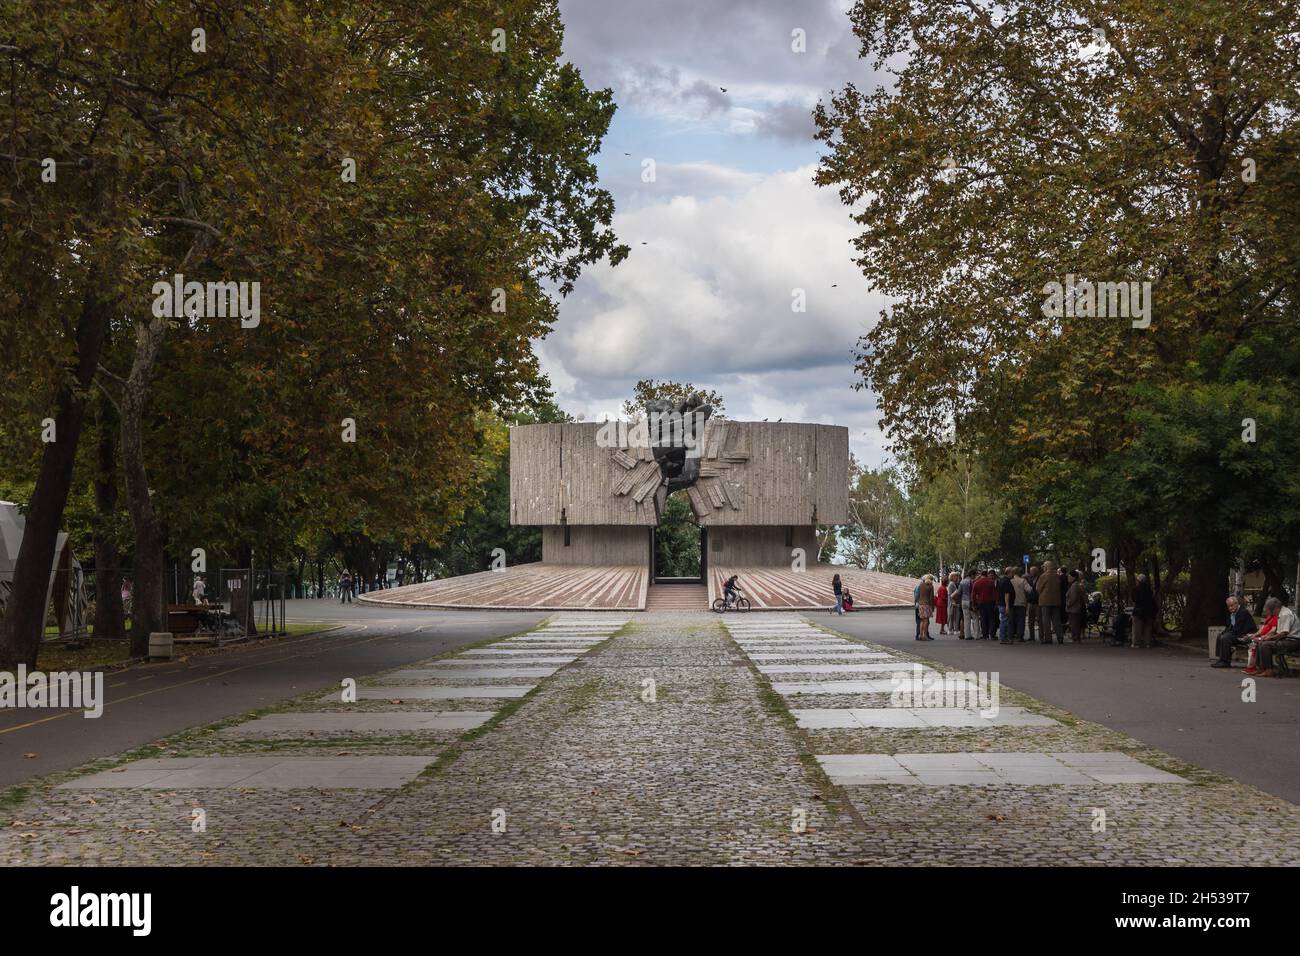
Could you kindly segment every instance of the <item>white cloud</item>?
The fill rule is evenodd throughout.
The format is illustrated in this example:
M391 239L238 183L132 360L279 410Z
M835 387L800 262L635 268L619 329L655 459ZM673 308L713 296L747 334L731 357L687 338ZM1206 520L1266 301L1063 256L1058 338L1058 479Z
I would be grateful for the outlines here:
M564 54L579 65L589 86L613 88L619 106L680 126L810 141L812 107L820 98L850 81L868 85L873 77L868 64L858 58L859 42L852 32L846 2L830 0L661 0L649 5L640 0L560 0L565 29ZM807 51L799 53L791 48L793 29L804 30Z
M813 166L765 175L746 174L706 164L690 164L689 173L696 181L713 183L720 191L711 197L641 194L639 204L615 216L615 231L632 249L631 257L614 269L603 263L586 271L572 296L562 302L556 330L537 348L563 407L591 418L617 409L638 378L669 378L719 390L728 401L728 414L734 418L829 422L849 426L855 454L878 462L880 441L872 395L854 391L853 352L857 340L874 322L885 300L867 288L852 259L851 239L857 231L835 192L812 184ZM807 312L792 312L792 289L806 291Z

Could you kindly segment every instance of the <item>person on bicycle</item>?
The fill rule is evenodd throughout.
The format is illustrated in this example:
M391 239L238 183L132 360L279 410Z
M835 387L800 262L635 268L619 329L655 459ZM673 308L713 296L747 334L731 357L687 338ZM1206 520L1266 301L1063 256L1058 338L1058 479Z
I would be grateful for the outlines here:
M738 576L733 574L724 584L724 597L726 606L731 606L735 604Z

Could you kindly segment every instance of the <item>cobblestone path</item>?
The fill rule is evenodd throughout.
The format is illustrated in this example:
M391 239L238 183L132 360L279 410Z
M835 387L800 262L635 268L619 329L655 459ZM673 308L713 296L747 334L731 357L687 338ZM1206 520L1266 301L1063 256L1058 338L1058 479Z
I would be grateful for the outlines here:
M0 863L404 865L473 864L529 865L980 864L986 865L1187 863L1268 864L1300 862L1300 808L1249 787L1180 763L1129 738L1003 688L1001 720L979 721L956 707L934 714L921 707L880 720L889 696L878 689L912 657L820 631L794 614L754 614L725 620L708 613L633 616L560 614L535 632L361 680L356 701L317 688L271 713L244 716L0 795Z

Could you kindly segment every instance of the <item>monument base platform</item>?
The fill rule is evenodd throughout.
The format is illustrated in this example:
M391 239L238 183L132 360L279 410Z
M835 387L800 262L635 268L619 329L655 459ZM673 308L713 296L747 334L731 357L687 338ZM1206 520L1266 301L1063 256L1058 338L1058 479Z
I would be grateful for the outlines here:
M835 602L832 586L833 575L840 574L843 585L852 593L855 608L906 607L913 604L912 593L917 579L845 566L818 564L797 572L787 567L714 567L709 573L709 602L721 596L724 582L733 574L739 575L738 582L743 593L750 601L752 610L825 610L833 607Z
M624 611L644 609L649 575L643 566L622 565L605 567L578 565L546 564L538 562L507 567L499 571L487 571L367 593L358 597L359 603L382 606L512 609L525 610L611 610Z
M645 611L651 587L664 594L685 594L680 584L650 585L647 567L635 565L606 566L551 564L537 562L359 595L359 603L375 606L542 610ZM859 608L911 606L915 579L843 566L815 565L799 573L785 567L716 567L709 572L706 609L722 592L723 582L732 574L739 575L740 585L753 610L826 610L834 605L831 579L838 572ZM651 601L651 609L664 606L662 601Z

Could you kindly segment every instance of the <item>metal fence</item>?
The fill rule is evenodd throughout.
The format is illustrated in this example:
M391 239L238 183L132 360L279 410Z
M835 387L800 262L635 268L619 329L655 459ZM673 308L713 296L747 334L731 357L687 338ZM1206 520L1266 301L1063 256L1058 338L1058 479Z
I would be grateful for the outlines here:
M288 572L225 567L200 575L187 568L173 567L164 580L164 601L169 607L184 608L204 607L201 626L194 634L220 642L249 636L275 636L287 633L285 600L291 584ZM71 625L50 640L98 638L115 639L125 635L90 632L99 602L98 579L94 568L81 571L86 600L81 621L70 615ZM132 568L108 569L117 582L126 620L132 617L135 588ZM203 589L195 589L198 578L203 578Z

